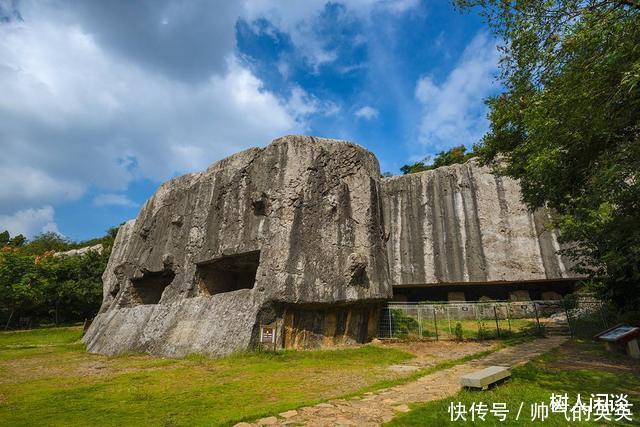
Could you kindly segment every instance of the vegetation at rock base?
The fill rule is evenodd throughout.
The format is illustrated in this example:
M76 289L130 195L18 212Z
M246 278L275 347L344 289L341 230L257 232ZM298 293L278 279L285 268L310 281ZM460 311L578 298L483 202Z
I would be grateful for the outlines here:
M455 164L463 163L476 155L473 151L467 153L467 149L464 145L460 145L445 151L442 151L436 154L433 159L427 158L412 164L402 166L400 169L403 174L408 174L426 171L435 169L439 167Z
M462 324L459 322L457 322L455 326L454 333L456 340L461 341L464 339L464 336Z
M104 237L84 242L71 242L54 233L44 233L28 241L20 235L11 238L7 232L0 233L0 243L4 243L0 250L0 325L4 328L15 326L33 326L44 323L65 323L81 321L94 316L102 302L102 285L101 276L106 266L117 228L109 230ZM97 244L103 244L103 253L91 251L81 256L54 256L54 253Z
M417 321L412 317L405 314L403 310L391 310L391 314L392 328L394 336L401 337L406 337L410 331L417 331L419 325Z
M524 201L532 208L547 206L557 213L555 224L561 232L563 242L573 242L564 252L578 261L578 271L602 278L601 294L623 308L637 308L640 302L640 182L637 175L640 170L640 2L633 0L557 0L546 2L523 0L508 2L496 0L456 0L455 4L464 10L478 8L499 40L501 56L499 80L505 92L488 100L490 131L474 149L484 162L493 164L497 172L520 180Z

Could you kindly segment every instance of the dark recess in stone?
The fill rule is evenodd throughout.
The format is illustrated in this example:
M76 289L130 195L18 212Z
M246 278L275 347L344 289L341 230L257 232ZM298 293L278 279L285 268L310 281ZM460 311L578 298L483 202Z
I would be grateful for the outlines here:
M354 272L349 283L349 285L356 286L368 286L368 278L366 272L366 267L363 267L359 266Z
M260 199L261 200L256 200L252 202L252 206L254 211L254 214L258 216L265 216L266 214L266 205L265 201Z
M171 270L163 270L165 271L153 272L145 272L141 278L133 279L131 281L132 285L131 290L134 301L139 304L158 304L162 296L164 290L173 280L176 274Z
M260 251L254 251L233 255L225 256L201 263L197 264L196 279L197 283L202 293L209 295L213 295L226 292L230 292L241 289L251 289L254 285L260 258Z
M115 298L120 290L120 286L119 283L114 286L114 288L110 291L110 295L114 298Z

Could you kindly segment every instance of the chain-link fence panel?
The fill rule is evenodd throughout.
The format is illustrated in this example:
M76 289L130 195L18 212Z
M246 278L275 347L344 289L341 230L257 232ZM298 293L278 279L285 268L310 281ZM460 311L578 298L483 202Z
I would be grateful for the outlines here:
M497 301L418 303L389 303L381 311L378 338L459 340L468 339L502 339L532 335L566 335L591 336L609 325L602 301L590 298L569 298L561 300L526 301Z

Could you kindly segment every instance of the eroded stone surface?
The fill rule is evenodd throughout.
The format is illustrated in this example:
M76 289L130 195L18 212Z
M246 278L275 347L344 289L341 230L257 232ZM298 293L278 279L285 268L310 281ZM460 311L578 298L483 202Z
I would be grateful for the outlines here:
M391 279L394 285L445 283L549 280L576 277L571 271L569 261L556 253L559 248L556 232L549 228L548 212L544 210L530 212L522 202L519 183L512 179L493 175L488 167L482 167L473 159L466 163L453 165L415 174L382 179L385 227L389 237L387 245Z
M100 311L84 338L89 351L108 354L136 351L175 356L196 352L212 355L222 355L257 344L261 325L274 325L277 347L308 347L366 341L375 333L379 303L392 296L385 250L378 162L370 152L354 144L318 138L291 136L278 139L263 149L253 148L219 161L203 172L185 175L163 184L145 204L137 218L121 227L104 277L104 300Z

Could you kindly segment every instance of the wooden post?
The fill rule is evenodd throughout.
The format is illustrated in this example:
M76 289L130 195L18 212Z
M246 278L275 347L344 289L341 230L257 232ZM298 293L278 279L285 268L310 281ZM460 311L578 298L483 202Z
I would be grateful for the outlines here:
M274 327L273 344L273 349L274 353L276 352L277 334L278 326L278 322L276 319Z
M603 323L603 328L608 328L608 323L606 319L606 313L605 315L604 305L602 301L598 301L597 304L599 304L600 308L600 312L602 317Z
M495 304L493 306L495 320L497 331L498 338L500 338L501 334L500 333L499 323L498 321L497 310Z

